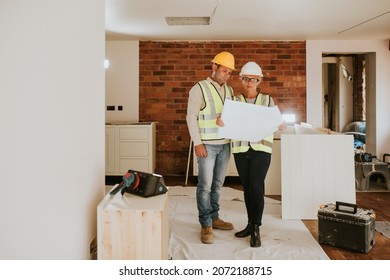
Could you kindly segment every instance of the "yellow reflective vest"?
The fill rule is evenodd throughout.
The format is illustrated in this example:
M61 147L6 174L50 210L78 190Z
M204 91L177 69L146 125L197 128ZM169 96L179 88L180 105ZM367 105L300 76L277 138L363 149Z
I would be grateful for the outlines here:
M224 101L213 84L206 80L198 82L198 83L202 91L204 102L205 100L205 107L200 111L198 119L199 128L202 141L222 139L217 136L219 126L216 123L217 117L221 115L223 109ZM224 84L225 99L232 99L234 95L233 89L229 85Z
M240 153L248 151L251 146L253 150L259 151L263 151L268 153L272 153L273 138L273 134L269 135L258 142L253 142L237 140L232 140L231 144L232 146L232 153ZM270 95L264 95L260 93L257 96L254 104L259 105L266 106L270 106L271 99ZM243 102L247 102L244 96L243 95L235 96L235 100L238 101Z

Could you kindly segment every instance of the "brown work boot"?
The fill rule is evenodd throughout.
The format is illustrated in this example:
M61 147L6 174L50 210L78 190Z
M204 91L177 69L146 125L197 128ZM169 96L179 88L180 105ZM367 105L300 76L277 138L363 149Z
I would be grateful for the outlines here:
M213 230L213 228L211 226L201 227L201 239L202 243L208 244L212 244L214 239Z
M219 218L212 221L212 227L215 229L228 230L232 230L234 228L232 223L226 222Z

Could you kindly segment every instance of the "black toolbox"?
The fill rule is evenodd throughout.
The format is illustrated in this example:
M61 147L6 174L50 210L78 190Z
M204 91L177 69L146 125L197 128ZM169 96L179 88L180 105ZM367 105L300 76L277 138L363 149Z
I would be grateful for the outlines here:
M364 253L368 253L375 243L375 212L372 210L367 210L357 207L357 205L343 202L336 202L336 204L333 203L325 205L321 205L318 211L318 242L322 244L326 244L337 247Z

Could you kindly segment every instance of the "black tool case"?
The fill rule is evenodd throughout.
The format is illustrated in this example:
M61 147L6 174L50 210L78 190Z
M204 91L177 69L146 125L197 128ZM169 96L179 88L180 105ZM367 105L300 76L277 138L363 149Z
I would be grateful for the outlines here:
M318 241L322 244L326 244L341 248L348 249L359 252L366 253L375 245L375 212L372 210L367 210L357 207L357 205L343 202L337 202L332 204L322 205L318 211Z

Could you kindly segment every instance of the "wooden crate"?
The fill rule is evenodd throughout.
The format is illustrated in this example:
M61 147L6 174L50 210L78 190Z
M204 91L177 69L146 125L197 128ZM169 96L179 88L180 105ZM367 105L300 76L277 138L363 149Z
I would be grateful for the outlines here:
M98 259L106 260L111 259L115 260L126 259L142 260L153 259L168 259L168 233L169 229L168 204L168 193L147 198L141 197L126 193L123 196L119 193L112 197L108 194L98 206L98 222L97 220L98 228L97 241Z

